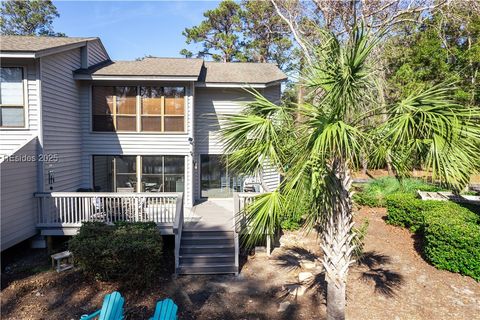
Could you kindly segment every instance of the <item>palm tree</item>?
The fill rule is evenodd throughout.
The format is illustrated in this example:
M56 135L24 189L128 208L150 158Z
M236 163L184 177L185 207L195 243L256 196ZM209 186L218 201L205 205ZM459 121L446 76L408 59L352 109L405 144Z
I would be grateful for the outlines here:
M277 189L258 196L245 212L248 227L247 246L278 230L281 220L292 214L304 214L307 229L318 228L324 254L322 259L327 285L327 319L344 319L346 299L345 290L349 266L354 262L355 236L353 225L351 171L357 169L360 162L366 157L370 165L384 162L387 157L399 178L406 176L415 165L430 171L433 179L458 191L466 185L471 174L478 171L480 148L479 109L466 108L455 103L451 98L451 86L443 84L424 91L413 92L409 97L392 105L384 105L378 98L381 94L371 50L379 43L379 38L370 36L362 27L355 29L347 40L341 41L325 31L323 41L326 45L318 50L318 57L304 78L304 83L310 93L306 103L299 105L276 105L252 89L254 101L248 104L241 114L227 116L222 135L231 166L246 174L257 174L266 163L275 166L282 176L282 182Z

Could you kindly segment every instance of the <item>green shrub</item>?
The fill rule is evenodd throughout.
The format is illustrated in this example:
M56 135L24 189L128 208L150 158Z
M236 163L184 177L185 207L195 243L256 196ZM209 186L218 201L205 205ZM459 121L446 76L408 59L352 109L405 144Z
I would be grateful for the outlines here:
M388 195L385 200L387 211L387 222L390 224L408 228L413 232L415 232L423 227L424 217L425 211L434 210L448 203L445 202L433 201L424 201L417 198L412 194L399 193Z
M424 191L440 191L441 188L427 183L422 180L410 178L408 179L399 180L393 177L384 177L372 181L365 185L362 191L354 195L353 199L357 204L372 207L382 207L386 205L385 201L387 196L393 194L401 193L415 195L417 190Z
M356 204L364 206L373 207L379 207L383 206L383 203L379 196L370 194L371 193L363 192L363 191L353 195L353 200Z
M425 223L425 219L426 215L433 216L451 216L461 220L476 223L478 217L472 209L472 207L463 207L458 204L448 201L421 200L410 194L393 194L386 197L387 217L387 222L390 224L409 228L412 232L421 231Z
M480 217L477 212L480 208L471 206L464 206L448 201L424 201L416 198L410 194L393 194L386 197L387 209L387 222L391 224L406 227L424 237L423 251L427 260L438 268L470 276L476 280L480 280Z
M364 253L364 241L367 234L368 229L370 221L366 218L365 217L359 227L353 227L353 231L355 235L352 240L353 244L355 245L355 249L353 251L354 256L355 256L357 261L359 261Z
M87 274L104 281L119 280L135 285L139 284L148 285L157 277L162 267L162 248L163 244L162 237L156 227L155 223L118 223L113 226L98 222L87 222L82 225L78 234L70 240L69 247L73 254L77 265Z
M291 217L286 217L281 223L281 229L284 230L292 231L300 229L300 228L302 224L302 217L300 216L293 216Z
M427 215L425 219L424 236L424 246L423 251L428 261L438 268L460 273L471 277L480 282L480 225L471 221L466 221L460 217L455 215L452 212L448 214ZM464 214L468 217L470 215Z

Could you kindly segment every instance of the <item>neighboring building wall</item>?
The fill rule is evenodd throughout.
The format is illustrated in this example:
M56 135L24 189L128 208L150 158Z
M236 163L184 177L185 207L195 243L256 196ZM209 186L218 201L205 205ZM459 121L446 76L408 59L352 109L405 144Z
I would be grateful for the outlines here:
M14 161L5 161L0 164L1 200L1 249L2 251L36 234L36 230L35 226L37 219L36 213L37 211L36 199L32 196L37 190L37 166L36 162L31 160L37 153L37 138L33 138L26 144L14 153L12 157L20 157Z
M222 121L222 115L226 115L239 113L248 102L252 101L252 97L246 90L239 88L211 88L197 87L195 98L195 158L198 166L194 172L194 195L195 199L200 199L200 154L223 154L224 152L219 131ZM270 100L276 102L280 100L280 85L257 90L263 94ZM269 187L275 188L279 180L278 175L274 170L268 169L263 173L263 177L268 183Z
M281 86L279 85L275 85L273 86L268 87L264 89L263 90L263 94L266 98L275 103L279 103L281 100Z
M32 59L31 61L7 59L6 58L1 61L1 66L24 66L25 70L26 98L26 105L27 115L26 119L28 127L24 129L0 129L0 155L11 155L31 139L38 134L39 121L39 101L38 96L40 83L37 74L38 63Z
M109 56L108 55L104 49L99 39L94 41L89 41L87 44L88 56L87 61L88 59L88 67L95 65L104 61L109 60Z
M80 89L78 84L73 78L73 71L81 67L80 48L69 51L41 58L42 85L43 135L43 153L49 155L58 155L58 161L44 164L45 184L45 191L74 191L81 186L82 178L82 138L81 134ZM52 169L56 181L52 184L48 184L48 173Z
M186 88L186 133L170 134L142 133L125 133L91 132L91 84L86 83L81 86L81 103L82 117L81 122L82 126L83 146L83 160L82 164L83 174L82 186L86 188L92 188L92 176L93 172L92 155L182 155L186 157L185 170L185 195L184 202L186 207L190 207L193 202L192 192L193 186L192 178L193 174L192 145L189 141L189 137L193 137L193 92L194 88L193 83L187 83L183 84ZM169 86L173 84L157 83L150 83L145 85ZM125 85L125 83L104 83L100 85ZM142 85L138 84L129 83L129 85Z

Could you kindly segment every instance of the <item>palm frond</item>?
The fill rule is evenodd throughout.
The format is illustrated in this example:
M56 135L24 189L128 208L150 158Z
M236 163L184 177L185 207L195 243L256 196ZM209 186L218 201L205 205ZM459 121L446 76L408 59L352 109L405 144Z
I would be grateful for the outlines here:
M261 194L255 197L254 201L243 209L239 214L241 218L245 217L243 231L247 236L243 238L245 247L252 247L266 239L267 235L273 236L280 226L284 212L284 197L277 191L273 191L273 192Z
M267 161L276 168L281 169L285 157L283 153L286 138L284 133L288 124L289 112L287 106L279 106L273 103L261 95L256 91L249 91L253 96L254 100L246 105L244 111L238 114L222 116L224 123L220 131L226 152L230 155L229 159L231 167L235 170L247 174L253 174L259 171Z
M342 159L355 159L358 157L367 138L364 134L355 127L353 127L340 120L325 124L316 132L312 132L310 144L312 152L321 157L331 158L338 157Z
M375 73L368 60L369 55L378 42L380 38L370 36L363 28L359 27L355 30L349 45L343 47L332 33L330 36L329 45L325 49L318 64L307 74L305 78L306 86L313 89L316 94L321 97L322 101L320 105L331 110L331 116L337 119L344 119L364 109L366 104L371 104L375 99L366 94L375 92L377 88L375 84Z
M480 129L478 124L480 120L480 110L476 108L468 108L457 104L451 100L453 86L446 84L440 84L426 90L413 93L396 105L391 108L391 115L387 122L376 130L375 135L382 137L384 144L383 148L390 151L399 158L403 157L403 161L397 161L397 171L404 172L411 169L414 164L423 165L425 170L431 171L434 178L458 191L466 185L471 174L479 170L480 162L478 157L480 142ZM406 164L409 157L411 161L411 165Z

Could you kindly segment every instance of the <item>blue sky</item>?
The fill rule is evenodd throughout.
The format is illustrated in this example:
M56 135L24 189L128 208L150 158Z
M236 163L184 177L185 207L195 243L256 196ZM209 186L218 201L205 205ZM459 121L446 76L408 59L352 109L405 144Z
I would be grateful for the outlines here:
M200 47L193 45L186 46L182 31L187 27L198 25L203 19L203 12L218 6L218 1L71 1L53 1L61 16L54 21L54 31L65 33L69 36L95 36L100 37L110 56L114 60L130 60L147 55L167 57L178 57L181 48L187 48L193 52Z

